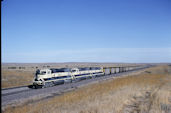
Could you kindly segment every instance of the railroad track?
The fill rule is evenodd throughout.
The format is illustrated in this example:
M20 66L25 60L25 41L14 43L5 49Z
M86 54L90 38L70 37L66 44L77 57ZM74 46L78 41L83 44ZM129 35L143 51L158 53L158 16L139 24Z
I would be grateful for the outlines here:
M13 105L18 103L21 104L23 102L29 102L31 99L31 102L43 99L49 98L54 96L59 95L66 92L71 91L83 86L90 84L96 83L120 76L121 76L134 72L148 68L149 66L147 67L140 68L138 69L132 70L125 72L113 74L97 77L96 78L83 80L76 82L64 84L51 87L44 88L40 89L34 89L28 86L23 86L10 88L4 89L1 90L2 107L5 107L7 105Z
M27 91L31 89L27 86L23 87L25 86L21 87L15 88L12 90L13 89L4 90L6 91L2 90L1 96L6 96L18 93L25 91Z

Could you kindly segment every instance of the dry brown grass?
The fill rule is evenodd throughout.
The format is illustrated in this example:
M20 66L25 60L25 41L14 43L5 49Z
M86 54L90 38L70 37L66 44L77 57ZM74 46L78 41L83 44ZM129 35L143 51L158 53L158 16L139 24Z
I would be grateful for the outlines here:
M134 76L129 76L112 80L113 81L107 81L102 83L90 85L72 92L69 92L57 97L52 98L47 100L43 100L40 102L25 105L18 107L11 107L4 111L6 113L21 113L25 112L32 113L132 113L130 112L137 113L142 113L146 112L153 113L167 113L168 110L171 109L170 104L171 106L171 67L167 66L159 66L161 67L156 67L148 69L146 71Z
M16 70L3 70L2 68L1 78L2 76L1 83L2 81L1 86L3 88L15 87L18 86L27 85L31 84L34 76L34 72L32 71Z

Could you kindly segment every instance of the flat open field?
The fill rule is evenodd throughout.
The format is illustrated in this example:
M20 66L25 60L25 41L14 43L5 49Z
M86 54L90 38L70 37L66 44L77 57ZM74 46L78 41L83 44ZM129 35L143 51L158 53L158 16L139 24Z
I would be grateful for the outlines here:
M2 70L2 81L1 79L2 83L2 86L0 87L5 88L20 86L27 85L31 84L34 76L34 71L30 71L16 70Z
M171 111L171 66L158 66L147 69L143 72L134 74L133 75L115 79L113 80L102 82L103 83L89 85L71 92L66 93L60 96L55 97L40 101L39 102L31 103L16 107L10 107L2 112L7 113L27 113L25 112L32 113L88 113L170 113Z

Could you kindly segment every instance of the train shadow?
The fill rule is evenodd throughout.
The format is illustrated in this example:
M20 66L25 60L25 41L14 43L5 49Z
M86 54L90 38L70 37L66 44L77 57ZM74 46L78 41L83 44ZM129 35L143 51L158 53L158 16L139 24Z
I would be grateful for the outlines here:
M28 89L29 88L33 89L33 85L28 85Z

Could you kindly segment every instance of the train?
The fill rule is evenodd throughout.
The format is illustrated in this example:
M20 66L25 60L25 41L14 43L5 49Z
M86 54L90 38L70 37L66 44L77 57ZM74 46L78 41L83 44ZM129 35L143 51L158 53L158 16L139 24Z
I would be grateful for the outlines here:
M114 73L118 73L125 72L133 70L140 69L147 67L148 66L126 66L124 67L89 67L65 68L53 68L41 69L37 69L37 70L34 77L32 87L33 88L37 89L38 88L43 88L50 87L56 85L65 83L69 83L78 81L86 79L98 77L106 75L109 75Z
M69 83L82 80L85 79L92 78L105 75L103 68L104 67L82 67L80 68L60 68L56 69L58 68L42 69L37 69L33 82L33 88L37 89L38 88L44 88L49 87L60 84L65 83Z

